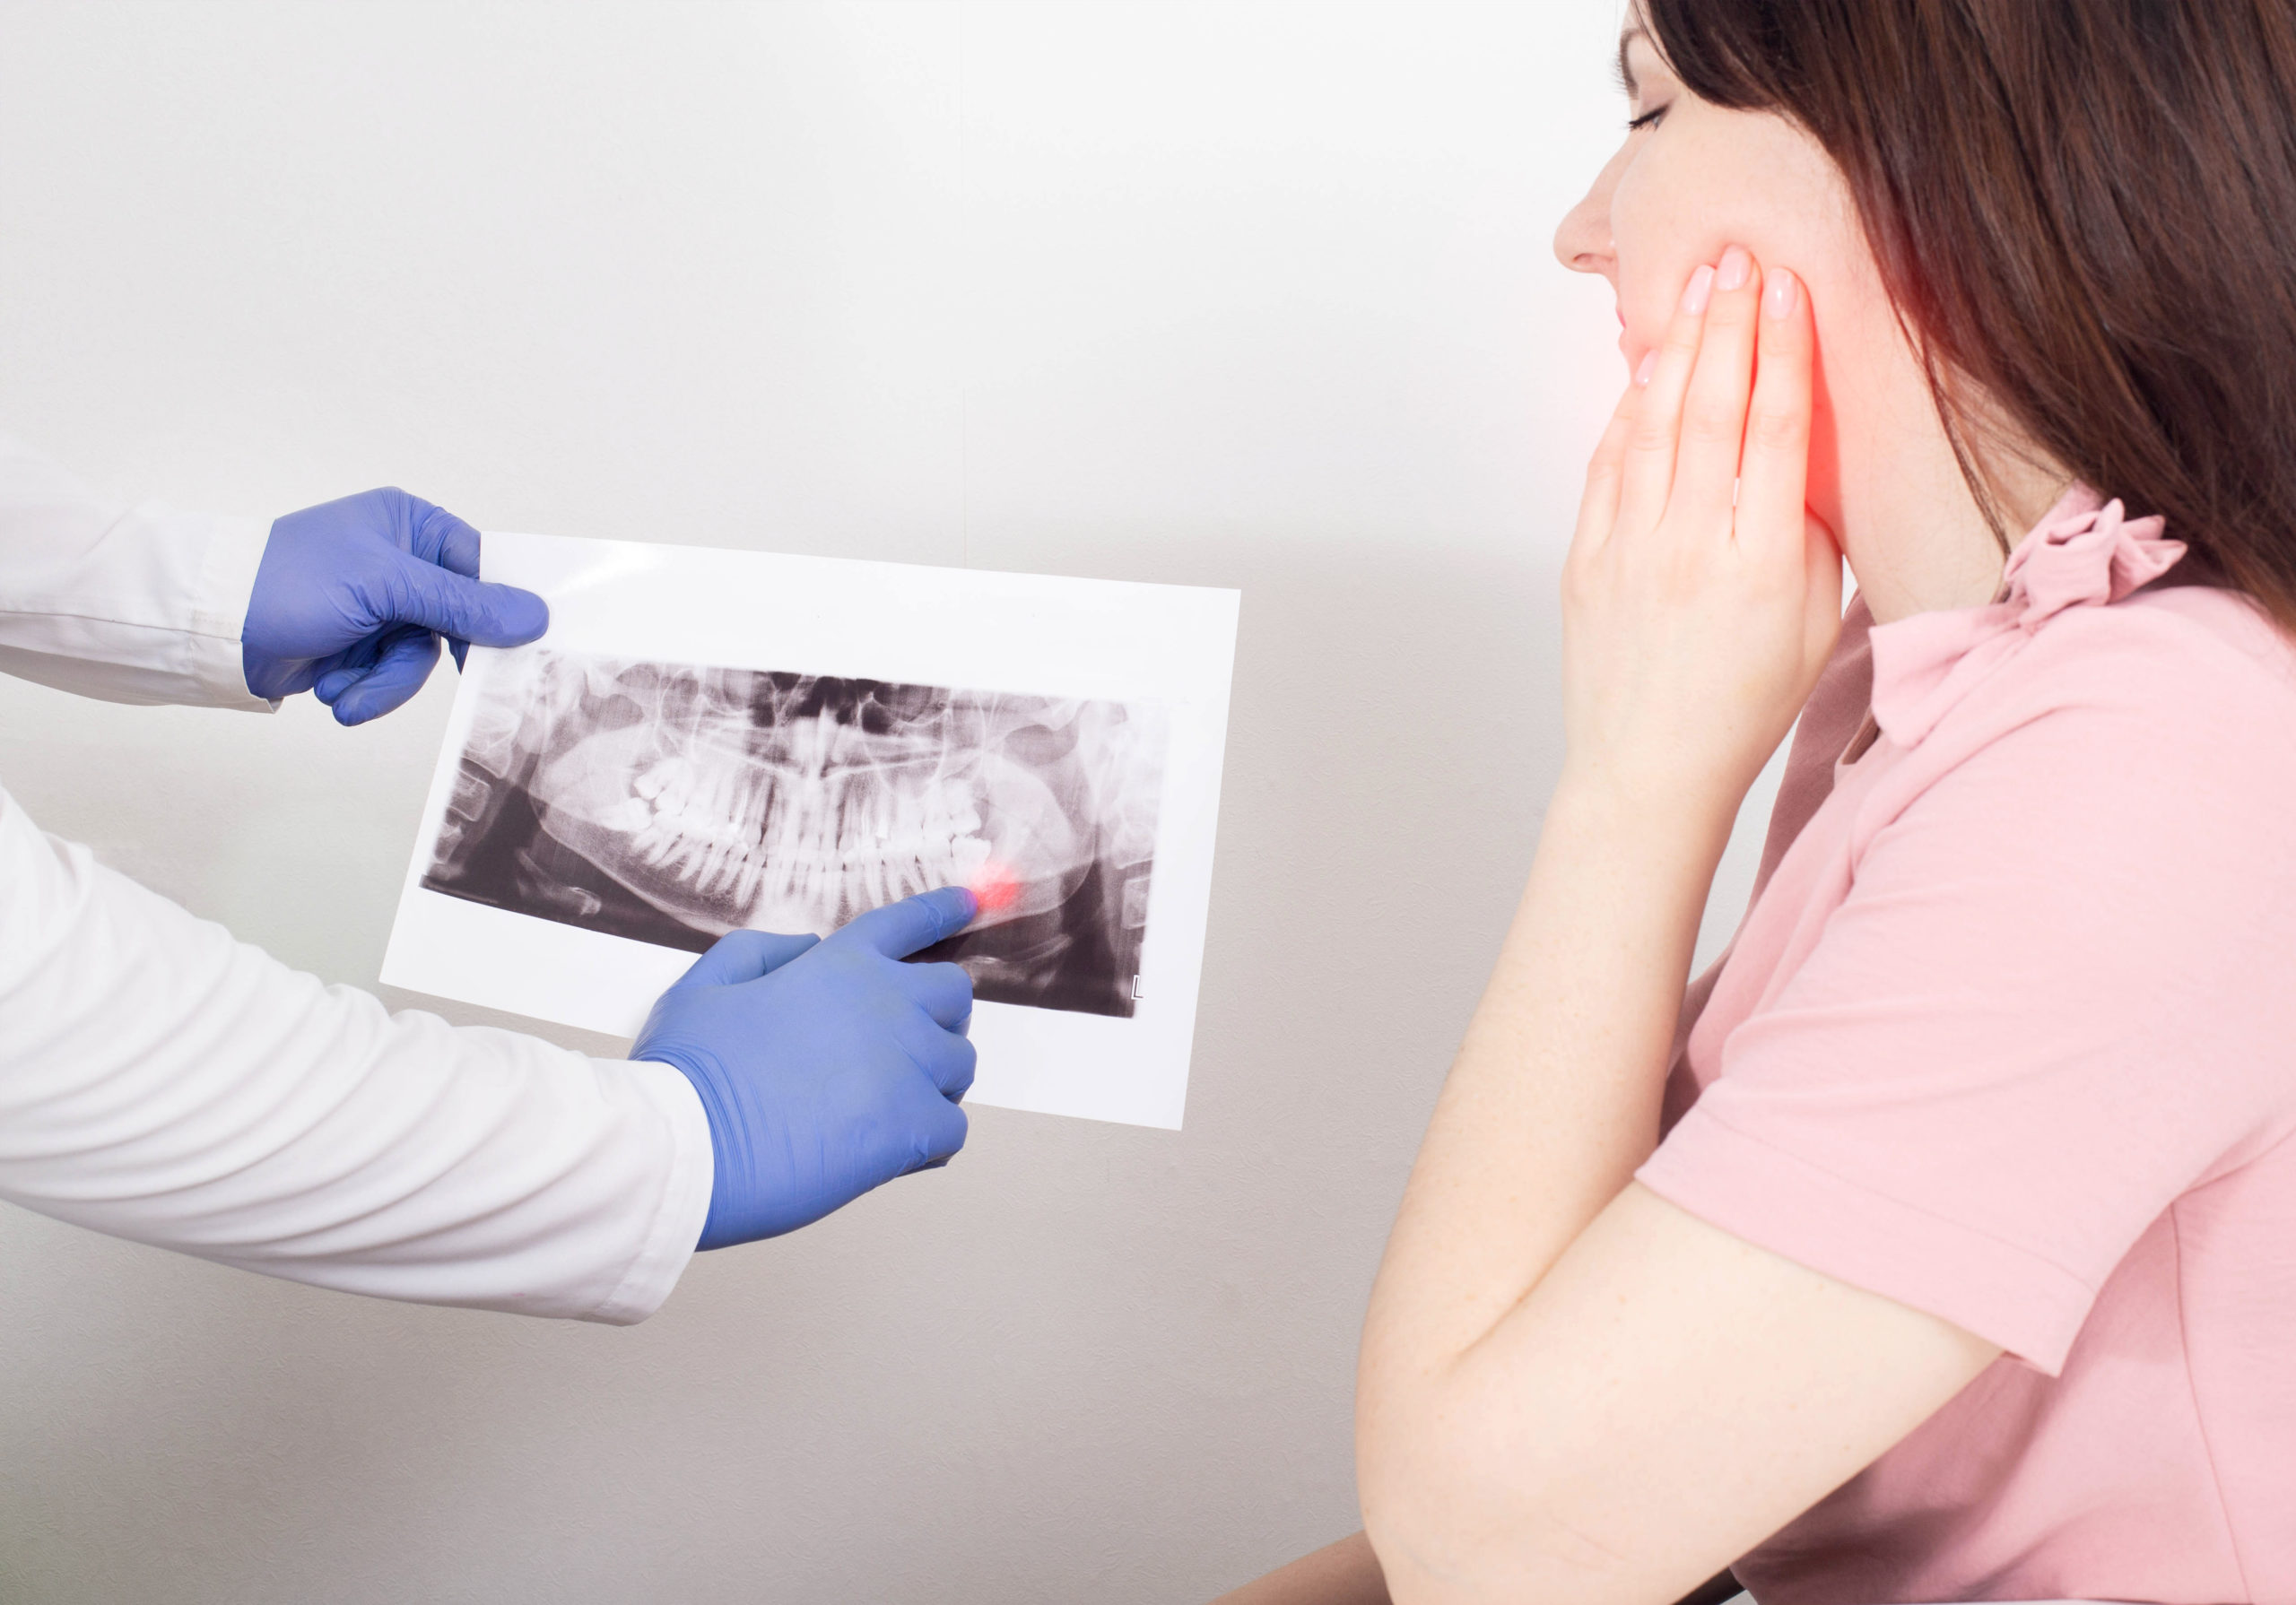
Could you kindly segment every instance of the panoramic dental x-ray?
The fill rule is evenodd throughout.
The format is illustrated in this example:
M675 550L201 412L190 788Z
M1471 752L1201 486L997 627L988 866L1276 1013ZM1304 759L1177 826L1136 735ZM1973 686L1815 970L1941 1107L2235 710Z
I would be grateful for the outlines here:
M810 674L723 669L531 649L504 655L478 704L422 887L453 897L659 945L700 951L735 928L825 933L871 907L944 884L973 887L983 908L972 928L917 956L962 964L984 1000L1128 1018L1135 1012L1168 724L1156 705L972 690Z

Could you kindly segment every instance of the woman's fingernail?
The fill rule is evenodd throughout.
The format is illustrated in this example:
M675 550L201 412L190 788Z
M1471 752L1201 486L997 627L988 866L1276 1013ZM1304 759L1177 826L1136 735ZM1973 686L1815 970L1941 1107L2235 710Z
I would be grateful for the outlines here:
M1647 386L1654 372L1658 354L1656 347L1646 352L1634 372L1634 382L1639 386Z
M1721 258L1716 279L1716 287L1726 292L1737 291L1746 283L1751 273L1752 258L1744 248L1734 245L1727 248Z
M1766 310L1770 317L1781 319L1789 316L1795 309L1798 294L1796 279L1790 270L1779 268L1769 271L1764 299Z
M1683 294L1680 308L1686 314L1701 315L1707 308L1715 279L1715 270L1709 265L1701 265L1692 273Z

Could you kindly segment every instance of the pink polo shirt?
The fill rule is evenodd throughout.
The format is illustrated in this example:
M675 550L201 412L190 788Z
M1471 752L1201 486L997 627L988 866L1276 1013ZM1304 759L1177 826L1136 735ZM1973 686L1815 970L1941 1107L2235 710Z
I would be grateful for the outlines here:
M1736 1566L1761 1605L2056 1598L2186 1602L2296 1601L2296 649L2238 594L2159 579L2185 549L2079 486L2012 553L2002 602L1871 627L1860 604L1805 717L1774 818L1765 879L1718 975L1702 978L1667 1097L1668 1132L1639 1179L1698 1217L1826 1274L1944 1317L2007 1352L1918 1429ZM1851 761L1836 761L1866 714L1880 735Z

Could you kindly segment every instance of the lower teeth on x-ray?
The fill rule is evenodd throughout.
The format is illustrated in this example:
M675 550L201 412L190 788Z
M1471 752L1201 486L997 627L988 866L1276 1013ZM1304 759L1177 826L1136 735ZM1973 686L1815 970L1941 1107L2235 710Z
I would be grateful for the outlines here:
M1165 719L1156 706L978 691L821 676L685 666L528 649L498 658L475 715L424 887L467 900L652 943L698 951L737 928L826 933L871 907L939 886L966 885L982 892L982 914L967 931L916 956L964 965L980 999L1128 1018L1134 1013L1163 766Z

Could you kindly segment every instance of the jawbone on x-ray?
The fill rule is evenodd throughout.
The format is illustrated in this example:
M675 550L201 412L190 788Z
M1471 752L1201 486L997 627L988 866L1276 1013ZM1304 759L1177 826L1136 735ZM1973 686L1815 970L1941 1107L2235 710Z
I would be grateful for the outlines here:
M423 888L471 901L658 945L700 951L735 928L826 933L871 907L939 886L967 885L980 896L981 914L968 930L918 956L962 964L983 1000L1126 1018L1134 1015L1168 730L1159 706L657 663L529 648L503 655L474 712Z

